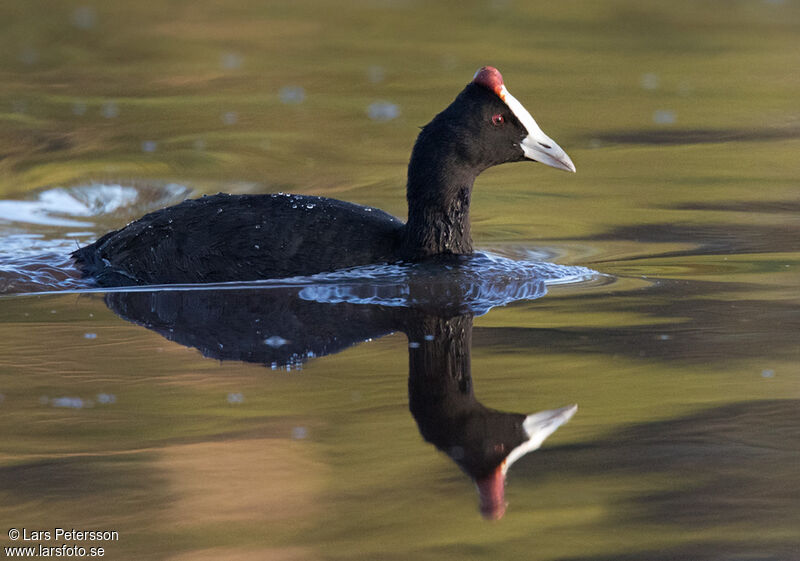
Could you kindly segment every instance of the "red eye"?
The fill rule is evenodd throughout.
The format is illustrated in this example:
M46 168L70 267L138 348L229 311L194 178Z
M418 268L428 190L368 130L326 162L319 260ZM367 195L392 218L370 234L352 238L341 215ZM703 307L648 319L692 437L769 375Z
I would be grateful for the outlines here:
M502 114L496 114L492 116L492 121L493 125L498 126L502 125L505 121L505 120Z

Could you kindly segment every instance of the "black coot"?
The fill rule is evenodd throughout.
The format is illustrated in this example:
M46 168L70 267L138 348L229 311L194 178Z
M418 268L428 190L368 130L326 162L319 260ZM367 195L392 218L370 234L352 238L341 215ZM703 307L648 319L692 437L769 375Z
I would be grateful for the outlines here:
M117 231L113 231L71 254L82 272L102 286L239 281L306 275L366 264L417 260L439 254L470 254L473 250L468 209L475 177L490 166L529 159L571 172L576 170L568 155L540 129L531 115L506 89L500 73L494 67L484 67L445 110L438 114L419 134L409 162L407 187L408 219L406 223L380 210L328 198L287 194L257 195L215 195L187 201L151 213Z

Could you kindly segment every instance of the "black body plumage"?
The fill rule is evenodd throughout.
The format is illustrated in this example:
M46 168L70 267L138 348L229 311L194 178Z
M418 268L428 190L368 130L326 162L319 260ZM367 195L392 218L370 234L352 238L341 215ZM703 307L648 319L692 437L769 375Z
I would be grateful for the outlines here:
M121 286L143 284L200 283L254 280L295 276L376 262L393 261L403 223L385 212L329 198L284 194L262 195L237 195L217 194L183 202L177 205L153 212L119 230L108 233L93 243L72 253L76 263L102 286Z
M443 254L470 254L473 250L470 232L469 208L473 184L478 174L491 166L526 159L520 144L529 132L496 92L472 81L450 105L423 128L413 148L408 170L408 220L407 224L383 211L328 198L285 194L257 195L217 195L191 200L149 214L119 230L107 234L72 254L83 274L103 286L243 281L306 275L361 265L416 260Z

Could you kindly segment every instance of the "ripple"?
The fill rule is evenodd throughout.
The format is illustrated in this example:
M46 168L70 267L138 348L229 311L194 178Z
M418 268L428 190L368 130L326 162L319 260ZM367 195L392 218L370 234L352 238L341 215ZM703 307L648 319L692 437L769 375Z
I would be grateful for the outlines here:
M482 314L497 306L502 306L516 301L538 299L546 294L548 285L576 283L595 278L601 274L588 268L535 261L518 261L488 253L478 253L471 256L450 256L412 264L373 265L311 276L316 283L300 290L299 297L306 300L327 303L346 303L379 305L393 307L449 309L456 313L468 312Z
M93 226L93 222L75 219L115 214L125 211L130 214L136 215L184 200L193 190L180 184L168 184L161 186L129 186L118 184L102 184L98 183L71 187L56 187L40 191L34 194L32 200L0 200L0 221L4 221L60 227L80 227Z
M119 217L132 218L185 199L192 191L186 186L175 184L140 186L96 183L71 187L55 187L36 192L25 200L0 200L0 294L69 290L89 288L89 283L80 279L80 275L68 255L85 239L89 240L97 234L94 230L105 230L105 225L98 228L96 222L111 216L119 223ZM39 232L31 231L30 225L39 226Z

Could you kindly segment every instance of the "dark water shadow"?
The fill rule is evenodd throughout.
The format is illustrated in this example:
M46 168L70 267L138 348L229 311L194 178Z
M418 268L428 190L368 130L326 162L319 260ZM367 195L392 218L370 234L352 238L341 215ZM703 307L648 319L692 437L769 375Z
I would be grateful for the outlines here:
M623 260L627 261L698 255L720 255L758 253L788 253L800 251L800 236L791 221L800 210L800 200L751 200L743 201L687 202L665 206L666 210L726 212L728 220L713 223L693 222L658 222L614 227L583 239L596 242L621 241L644 243L688 244L688 249L657 253L650 251L645 255L634 255ZM788 215L779 221L772 219L759 223L753 223L752 219L744 220L736 214Z
M483 344L497 345L501 350L512 344L523 348L596 353L719 366L735 359L764 359L762 369L769 369L773 359L799 358L800 306L793 298L765 294L765 285L754 282L736 282L738 278L768 278L776 280L766 289L785 294L792 290L792 285L779 285L780 274L795 271L796 255L800 250L800 236L789 220L768 220L769 216L762 217L764 223L738 222L734 213L757 212L768 214L793 213L798 207L798 201L729 201L714 203L686 203L668 208L682 209L716 210L730 213L726 221L710 224L684 222L643 224L615 227L587 238L591 242L632 242L638 244L682 244L687 248L660 252L652 245L641 254L611 260L615 267L646 274L650 286L645 290L617 291L610 295L586 293L569 297L572 307L582 306L598 314L612 315L626 313L638 318L637 325L627 326L616 323L609 326L541 329L502 328L476 334ZM661 269L673 277L676 270L683 279L657 278ZM727 256L759 254L758 258L740 258L727 260ZM695 280L712 274L721 281ZM720 256L710 259L691 259L699 256Z
M633 425L605 438L581 445L551 448L548 454L535 456L517 471L515 477L541 478L550 475L565 479L602 475L606 478L660 475L666 488L642 492L626 499L615 510L620 518L613 523L621 527L645 524L657 529L667 526L686 532L687 540L659 549L612 555L596 555L568 558L574 561L628 560L632 561L752 559L796 559L800 546L800 443L800 399L743 402L711 408L676 419ZM743 528L740 532L723 532L729 537L723 540L698 537L698 532L729 529L733 527Z
M476 330L475 338L481 346L504 352L509 349L529 349L534 353L564 353L616 355L671 363L700 364L718 367L739 359L762 359L762 369L769 369L776 359L791 359L798 356L798 334L800 330L800 305L790 300L762 300L754 297L754 287L747 283L659 280L645 290L618 291L611 295L589 293L571 296L566 304L571 309L580 308L591 309L594 314L612 316L625 313L641 319L636 325L542 328L500 327ZM559 299L550 299L550 307L560 305Z
M148 452L137 452L128 454L88 453L65 457L41 459L26 459L18 463L0 467L0 493L3 497L3 509L9 517L7 521L30 529L47 527L49 519L56 525L63 524L62 520L73 521L86 520L87 508L92 520L112 520L121 527L113 529L120 531L134 520L144 522L154 512L158 512L172 499L168 482L161 471L153 469L151 463L155 455ZM30 517L32 504L45 511Z
M13 495L21 501L37 500L44 497L52 501L72 501L93 497L107 501L112 496L122 497L152 489L157 483L140 464L140 458L88 456L71 458L39 460L31 462L0 467L0 489L4 494Z
M800 200L790 200L784 201L776 200L772 201L756 200L748 200L746 201L726 201L704 202L693 202L674 205L667 208L681 210L713 211L747 213L782 214L795 214L800 213Z
M681 256L727 254L800 252L800 238L796 229L787 224L738 224L661 223L619 227L607 232L588 238L592 241L629 241L655 243L678 243L692 245L690 249L651 254L631 257L626 260L650 259Z
M800 138L800 127L774 127L772 128L744 129L650 129L611 131L593 135L592 138L604 142L618 144L669 145L681 145L732 142L765 142Z

